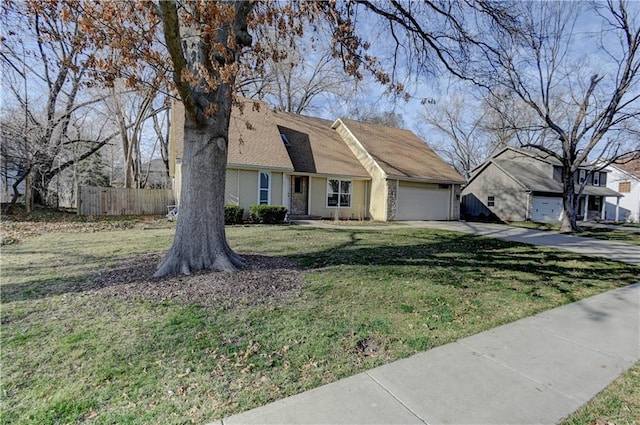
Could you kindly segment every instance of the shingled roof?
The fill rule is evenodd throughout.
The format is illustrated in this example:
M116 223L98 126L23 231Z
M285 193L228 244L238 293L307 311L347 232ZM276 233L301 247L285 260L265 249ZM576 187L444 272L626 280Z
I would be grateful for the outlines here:
M259 168L280 169L288 171L294 171L294 167L273 118L273 113L266 103L245 100L242 111L235 106L232 110L229 132L228 166L249 166Z
M234 166L240 165L260 168L260 167L290 171L294 170L293 166L286 149L282 142L276 125L271 118L272 112L265 102L244 101L242 110L237 107L233 107L229 128L228 165ZM178 129L172 129L173 147L176 158L182 158L184 138L182 127ZM184 108L181 102L174 102L172 114L175 114L173 126L182 126L185 121L181 118L184 114ZM253 107L255 103L259 108Z
M631 175L636 177L640 177L640 157L636 157L630 160L628 159L624 159L619 163L614 163L613 165Z
M405 179L413 179L437 182L458 183L463 183L464 179L448 164L441 159L428 145L411 131L387 127L380 125L340 118L333 124L334 128L342 124L346 127L390 178Z
M332 122L324 119L282 112L273 112L273 118L280 131L289 141L291 146L287 147L296 172L330 175L370 178L369 174L341 138L339 134L331 127Z
M555 193L559 194L563 193L563 184L551 178L541 170L519 161L508 160L492 159L491 162L528 190L539 192ZM586 185L583 190L582 194L586 195L601 196L611 196L609 197L619 196L618 193L604 186L596 186ZM578 185L575 185L575 189L578 190Z
M228 166L276 169L291 172L370 179L370 175L335 129L337 123L342 123L368 152L389 178L448 183L463 183L464 179L449 165L444 162L432 149L411 131L386 127L347 119L340 119L334 122L318 118L272 110L265 102L243 99L243 108L233 107L229 131ZM182 132L175 131L175 155L181 159L183 150ZM185 114L181 103L175 103L174 110L175 115Z

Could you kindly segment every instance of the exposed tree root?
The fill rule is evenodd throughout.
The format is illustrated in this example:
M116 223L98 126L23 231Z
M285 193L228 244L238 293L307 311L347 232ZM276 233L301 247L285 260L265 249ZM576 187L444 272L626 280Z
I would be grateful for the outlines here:
M213 258L197 258L191 259L184 256L177 255L172 248L160 263L153 277L163 277L177 274L188 275L201 270L207 270L223 272L235 272L239 269L245 266L244 259L230 249L217 253Z

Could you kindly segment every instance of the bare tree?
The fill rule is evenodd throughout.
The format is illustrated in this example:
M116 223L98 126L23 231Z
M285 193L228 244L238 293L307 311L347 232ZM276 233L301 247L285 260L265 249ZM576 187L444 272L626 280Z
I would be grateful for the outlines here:
M553 150L558 145L554 139L548 137L548 130L536 123L536 118L527 105L507 93L497 96L481 96L480 100L473 92L473 87L467 87L467 95L453 94L447 98L431 104L426 103L423 117L427 127L424 131L425 137L438 153L444 157L462 175L469 179L472 170L482 163L485 159L507 146L517 147L538 143ZM439 134L439 139L435 138Z
M471 107L468 101L461 97L453 96L446 104L425 106L424 118L429 127L429 135L428 139L432 147L441 155L465 178L470 177L471 171L500 146L493 143L483 126L489 112ZM444 138L439 141L430 135L433 130Z
M521 147L534 144L538 144L552 150L557 150L559 146L558 140L550 136L550 131L547 127L539 125L537 114L531 108L512 92L496 87L489 92L484 94L479 106L483 112L482 128L490 140L495 151L507 146Z
M153 122L153 126L162 161L164 165L164 169L167 181L168 181L170 168L169 161L169 143L170 125L169 114L170 110L166 110L168 112L162 115L162 121L159 117L159 113L152 116ZM164 104L168 106L168 97L165 97ZM154 148L155 150L155 143Z
M274 32L269 33L259 42L270 51L280 53L268 57L262 68L257 73L255 68L244 68L245 72L239 77L238 90L245 97L263 100L283 111L299 114L319 109L322 101L331 101L347 92L355 79L343 70L339 59L333 55L331 45L325 37L325 32L316 26L312 42L309 37L295 36L284 39L276 36Z
M10 29L8 37L3 39L0 57L7 84L3 96L14 108L13 112L22 111L22 119L15 122L4 121L4 131L15 140L23 140L21 148L13 153L21 152L21 165L19 175L15 176L13 204L18 198L17 188L24 180L29 181L25 188L28 194L33 184L35 202L45 205L49 203L49 185L53 178L72 165L89 157L113 139L114 133L94 138L74 130L74 121L104 99L104 95L95 93L89 99L80 96L87 83L88 70L86 65L87 53L79 35L78 14L61 4L45 2L28 1L24 3L13 2L3 3L3 11ZM65 14L68 20L62 21L57 18L57 14ZM28 95L39 90L43 91L43 96ZM71 149L73 145L83 146L82 150ZM72 150L78 153L71 157L67 155ZM27 195L27 206L32 201ZM28 86L28 91L22 88ZM43 101L35 99L42 97Z
M153 125L155 136L159 136L155 127L158 115L169 110L166 102L158 101L160 94L159 89L152 87L144 87L131 91L127 91L123 88L112 87L110 98L106 102L119 133L125 167L124 172L124 188L144 188L148 175L148 170L144 170L142 165L143 161L142 146L145 124ZM154 149L157 145L158 138L153 143Z
M592 43L595 50L592 55L602 61L596 69L574 54L580 41L574 30L579 15L575 4L543 2L521 3L522 28L506 36L504 30L495 31L493 43L478 50L475 65L485 67L484 71L473 74L475 81L488 89L488 93L496 100L505 90L511 92L535 114L536 121L532 123L549 135L541 141L531 141L522 145L538 150L541 155L554 157L562 164L563 200L565 212L562 225L562 231L578 231L576 223L579 197L585 185L575 185L578 169L599 158L612 161L628 151L619 135L625 131L625 125L638 117L640 110L638 83L640 64L640 25L637 7L623 1L615 2L611 0L605 5L596 5L596 10L590 9L592 18L599 18L602 25L600 44ZM553 136L560 148L554 149L543 142ZM485 69L490 61L491 69Z

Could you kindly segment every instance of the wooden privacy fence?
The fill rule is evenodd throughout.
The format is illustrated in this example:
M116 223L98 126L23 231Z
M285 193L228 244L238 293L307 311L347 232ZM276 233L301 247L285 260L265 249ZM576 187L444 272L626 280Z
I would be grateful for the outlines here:
M140 189L112 188L85 186L78 187L77 204L77 210L79 215L165 215L167 212L167 206L175 204L173 192L171 189Z

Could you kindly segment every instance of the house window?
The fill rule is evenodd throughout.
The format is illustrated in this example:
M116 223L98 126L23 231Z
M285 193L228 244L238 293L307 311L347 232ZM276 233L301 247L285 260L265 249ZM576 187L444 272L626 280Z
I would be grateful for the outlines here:
M586 170L579 170L579 183L581 184L585 182L586 176Z
M281 138L285 146L289 147L290 145L290 143L287 137L284 133L280 133Z
M294 193L298 193L296 194L302 193L302 177L295 177L294 180Z
M600 174L599 172L595 172L593 175L593 185L596 186L600 186Z
M270 204L271 173L269 172L259 172L259 196L258 203L261 205L266 205Z
M487 206L490 207L494 207L495 205L495 197L493 196L488 196L487 201Z
M351 207L352 181L347 180L327 179L327 207Z
M627 182L619 182L619 185L618 192L623 193L629 193L631 190L631 182L629 181L625 181Z

